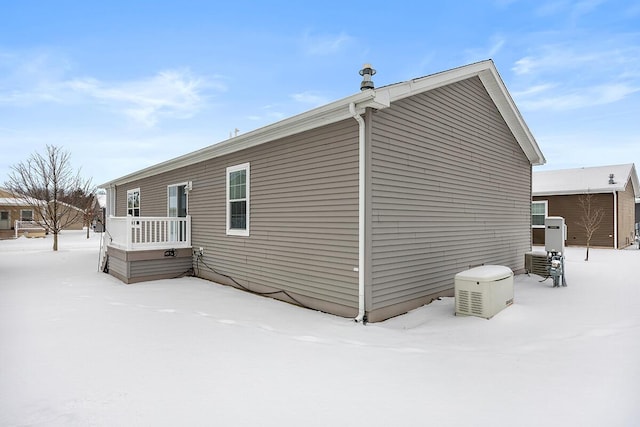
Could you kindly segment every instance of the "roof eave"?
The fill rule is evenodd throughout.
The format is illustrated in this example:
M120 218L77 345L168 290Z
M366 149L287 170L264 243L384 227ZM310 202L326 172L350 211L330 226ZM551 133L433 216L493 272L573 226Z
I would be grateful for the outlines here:
M491 61L492 66L479 74L480 78L499 111L516 139L518 143L533 166L537 166L545 164L546 160L535 139L506 88L495 67Z
M486 60L428 76L371 90L367 90L267 126L193 152L149 167L105 183L97 187L105 188L144 178L245 149L288 136L340 121L352 116L348 109L351 103L355 104L357 113L362 114L367 107L382 109L390 106L392 102L420 93L477 76L482 82L504 120L531 164L535 166L544 164L546 160L503 83L492 60Z
M275 140L333 123L352 117L348 106L353 103L358 114L363 114L367 107L378 109L389 107L390 103L386 92L379 93L374 90L367 90L334 102L302 113L272 124L187 154L146 168L107 182L99 185L98 188L107 188L131 181L141 179L213 158L243 150Z
M541 191L532 191L532 196L542 197L545 196L556 196L569 195L592 194L610 194L614 192L619 192L625 190L618 187L612 187L610 188L604 188L581 190L553 191L547 191L549 192Z

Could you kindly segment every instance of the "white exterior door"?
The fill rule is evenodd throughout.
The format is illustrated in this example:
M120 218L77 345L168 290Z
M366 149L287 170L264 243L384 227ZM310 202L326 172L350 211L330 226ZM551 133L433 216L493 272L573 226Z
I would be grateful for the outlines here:
M7 230L11 228L11 224L9 212L7 211L0 211L0 229L5 230Z

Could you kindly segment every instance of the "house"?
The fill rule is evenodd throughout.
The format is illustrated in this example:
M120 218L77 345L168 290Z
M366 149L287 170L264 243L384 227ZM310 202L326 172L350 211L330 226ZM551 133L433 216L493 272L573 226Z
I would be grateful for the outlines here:
M85 219L85 210L64 202L58 201L58 211L61 212L60 218L65 230L82 230L91 221ZM51 204L52 202L48 202Z
M0 189L0 238L13 238L19 235L38 236L43 237L48 230L43 220L42 211L47 206L47 202L40 200L31 200L27 197L17 197L9 191L5 189ZM60 210L62 221L65 225L65 229L74 230L82 230L84 225L83 216L84 212L80 209L63 202L58 201L59 206L64 205Z
M37 223L41 219L39 210L34 210L33 207L26 198L15 197L12 193L7 190L0 188L0 239L4 239L13 238L17 236L15 228L18 223L18 232L21 234L26 234L30 236L43 236L46 230Z
M365 66L361 92L279 122L113 180L99 186L107 189L106 269L126 283L189 274L357 320L379 321L406 312L444 295L453 295L454 274L480 264L500 264L524 272L524 254L531 249L530 222L532 165L544 164L545 159L507 90L493 62L489 60L416 79L374 89L370 69Z
M564 216L567 229L567 245L586 246L586 232L579 224L584 216L583 210L580 205L580 198L591 194L591 206L593 210L603 210L603 220L595 231L590 242L591 246L615 248L624 248L634 243L635 199L640 196L640 186L634 164L616 165L533 172L532 195L532 239L534 245L544 245L544 218L548 216Z

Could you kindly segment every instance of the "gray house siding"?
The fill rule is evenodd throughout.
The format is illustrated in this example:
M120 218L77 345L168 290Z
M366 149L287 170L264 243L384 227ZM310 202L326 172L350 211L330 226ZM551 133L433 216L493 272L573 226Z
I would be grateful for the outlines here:
M473 78L397 101L389 108L372 114L371 157L371 287L367 304L370 320L382 319L421 305L436 296L453 292L453 275L474 265L485 264L507 265L516 272L524 269L524 253L530 249L530 212L531 164L516 141L478 78Z
M346 316L355 316L358 304L357 290L358 240L358 148L357 123L350 119L244 150L119 186L117 190L117 216L126 216L126 194L128 189L140 188L141 216L167 216L167 185L192 180L192 189L188 197L188 212L192 219L192 247L205 249L203 259L195 265L197 273L201 277L236 286L235 281L252 290L262 292L284 291L306 306ZM250 162L250 237L226 236L226 167ZM284 292L270 296L292 301Z
M114 248L109 248L109 273L126 283L135 283L143 281L174 278L183 275L188 274L192 266L192 260L191 249L184 248L175 250L172 256L166 256L164 250L150 250L130 252Z
M149 216L167 217L167 186L182 183L188 181L193 181L195 186L196 177L200 176L202 172L202 166L198 164L187 167L178 169L159 175L130 182L126 184L118 186L116 190L116 211L115 216L127 216L127 191L140 188L140 216L151 217ZM191 202L191 194L188 201Z

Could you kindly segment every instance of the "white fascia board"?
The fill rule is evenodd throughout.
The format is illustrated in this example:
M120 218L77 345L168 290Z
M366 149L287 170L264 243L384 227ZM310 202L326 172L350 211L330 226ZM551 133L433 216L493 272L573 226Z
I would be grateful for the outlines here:
M476 76L481 72L492 66L492 61L488 60L473 64L415 79L406 82L394 84L384 88L389 92L390 101L392 102L454 83Z
M616 191L621 191L616 187L612 187L610 188L592 188L585 190L578 190L556 191L532 191L532 196L540 197L549 196L575 195L588 194L610 194Z
M479 74L480 78L499 111L525 154L531 162L533 166L537 166L545 164L546 160L535 139L506 88L494 65Z
M242 150L275 140L350 118L349 105L354 102L358 114L363 114L366 108L382 109L390 106L388 94L378 92L374 90L367 90L351 96L252 131L173 159L166 161L102 184L97 187L105 188L144 178Z
M580 188L576 188L564 190L551 190L547 191L543 190L532 191L532 196L541 196L564 195L594 194L609 194L615 192L621 192L625 191L627 180L622 183L613 184L601 187Z

